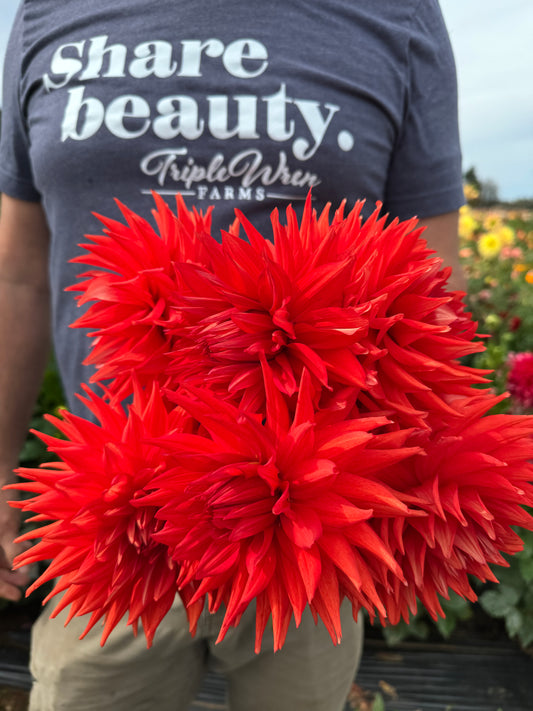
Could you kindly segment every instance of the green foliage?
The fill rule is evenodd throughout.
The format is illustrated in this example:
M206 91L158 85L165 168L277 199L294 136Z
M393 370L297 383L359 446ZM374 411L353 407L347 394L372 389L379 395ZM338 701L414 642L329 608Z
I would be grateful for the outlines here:
M65 400L61 383L54 358L51 356L46 370L38 399L36 403L30 425L31 429L58 437L58 431L43 417L47 414L56 414L64 405ZM28 433L28 436L19 456L20 466L36 466L50 459L51 455L46 450L46 446L33 433Z
M403 620L395 626L384 627L383 632L385 640L392 646L409 637L421 640L426 640L435 634L435 630L444 639L449 638L459 623L470 619L473 613L471 603L451 591L449 600L443 599L439 600L445 613L445 618L440 618L436 621L432 620L421 607L416 614L412 615L408 624Z
M520 535L524 542L524 549L509 559L509 568L499 568L495 571L500 583L496 585L490 585L481 593L480 602L483 608L491 617L503 619L509 637L517 639L524 648L533 645L533 532L520 530Z
M56 414L64 405L64 397L61 383L53 356L51 356L44 376L39 396L35 405L33 414L30 424L31 429L55 436L60 435L54 426L45 419L45 414ZM36 467L55 458L53 454L47 451L46 445L32 432L28 432L25 443L19 455L19 465L25 467ZM25 521L29 517L23 515L22 524L22 532L26 531L30 525ZM27 497L33 496L31 493L27 493ZM21 496L26 495L21 492Z
M64 405L65 400L60 379L53 356L51 356L44 375L40 393L38 397L30 424L31 429L59 437L58 431L43 417L47 414L56 414ZM19 465L26 467L36 467L43 463L54 459L54 455L47 451L46 445L37 437L29 432L19 456ZM43 586L28 598L24 597L17 603L8 602L0 599L0 609L12 605L27 605L34 606L37 600L42 600L50 590L51 583ZM37 525L28 523L29 514L23 514L21 525L21 533L28 531L31 527ZM32 493L19 494L23 497L31 497ZM40 566L41 570L45 566Z

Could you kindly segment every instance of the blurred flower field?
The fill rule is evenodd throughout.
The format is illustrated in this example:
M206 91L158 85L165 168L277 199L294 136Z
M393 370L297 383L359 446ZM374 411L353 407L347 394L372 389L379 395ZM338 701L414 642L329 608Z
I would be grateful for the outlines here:
M508 392L509 396L499 406L502 411L533 414L533 210L481 209L468 204L460 210L460 257L467 278L468 292L466 299L474 317L479 323L478 332L487 335L485 352L476 355L472 360L472 365L491 370L492 387L498 392ZM501 585L488 585L479 591L482 608L492 617L501 618L510 637L515 638L525 647L533 646L533 535L526 531L520 531L525 543L524 550L510 559L508 568L497 568L495 572ZM465 192L467 198L475 202L476 195L467 188ZM459 612L466 616L471 612L463 607Z
M477 354L472 360L472 365L494 371L492 378L497 392L510 391L510 398L501 405L501 409L514 412L530 412L533 406L533 211L509 211L502 209L482 209L466 205L461 209L459 230L460 238L460 257L467 278L468 292L466 299L474 318L479 324L479 332L487 336L485 353Z

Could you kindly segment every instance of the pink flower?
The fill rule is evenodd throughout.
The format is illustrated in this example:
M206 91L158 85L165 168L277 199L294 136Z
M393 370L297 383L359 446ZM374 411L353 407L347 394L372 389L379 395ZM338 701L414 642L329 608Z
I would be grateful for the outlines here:
M517 353L509 353L508 360L509 371L507 377L507 387L511 396L515 402L525 409L533 408L533 353L529 352L521 352Z

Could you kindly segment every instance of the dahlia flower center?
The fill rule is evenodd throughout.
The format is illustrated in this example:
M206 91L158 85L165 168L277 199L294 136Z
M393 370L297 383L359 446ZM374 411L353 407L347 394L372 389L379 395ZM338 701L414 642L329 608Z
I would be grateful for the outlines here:
M159 545L153 540L153 535L161 530L164 524L162 521L157 519L155 515L157 511L157 507L144 507L142 508L135 508L127 524L126 533L128 540L133 547L140 553ZM134 498L140 497L145 492L136 492Z
M271 316L273 325L279 328L272 330L272 342L274 351L279 350L287 344L289 340L296 340L296 335L293 324L288 308L287 310L288 299L283 299L282 306L271 311Z
M287 345L289 339L287 334L281 330L274 330L272 333L272 347L271 352L275 353L279 351Z
M238 465L233 464L223 468L224 475L229 478L200 495L199 499L205 516L218 531L230 532L232 537L241 537L238 531L247 537L252 532L257 532L273 525L280 516L290 514L291 503L289 482L283 479L280 471L272 459L265 463L249 463Z
M269 487L271 495L275 496L277 492L280 492L286 484L282 479L280 472L273 458L264 464L258 464L256 470L257 474Z
M287 514L290 510L290 494L288 482L283 482L277 489L274 495L276 496L276 502L272 508L272 513L277 516L279 516L283 514Z

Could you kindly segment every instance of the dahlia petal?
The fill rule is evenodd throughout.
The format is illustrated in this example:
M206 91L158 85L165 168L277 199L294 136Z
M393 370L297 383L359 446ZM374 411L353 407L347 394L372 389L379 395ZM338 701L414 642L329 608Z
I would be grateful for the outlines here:
M328 381L328 376L324 358L319 356L314 350L308 347L305 343L294 342L287 345L287 350L293 358L300 360L304 367L308 369L319 381L322 385L326 386Z
M427 546L426 542L419 543L411 536L406 542L405 551L406 549L406 558L409 564L412 574L414 583L419 590L423 585L424 581L425 561Z
M264 251L270 253L273 249L271 245L258 231L240 210L235 210L235 213L240 225L242 226L250 243L256 252L260 254Z
M242 599L243 603L247 604L266 589L276 571L278 563L278 556L275 555L274 551L270 550L262 557L260 565L254 566L252 570L249 570L249 576L242 594Z
M322 524L319 515L312 509L307 507L299 506L293 502L289 511L280 517L282 527L288 538L297 546L304 548L309 548L322 536Z
M298 495L295 501L318 512L323 525L335 528L341 527L369 519L372 515L372 509L362 508L346 498L331 491L332 487L338 488L332 480L324 479L321 481L308 484L300 480L296 482L298 486Z
M379 561L383 561L388 568L403 581L403 575L401 569L389 550L369 525L362 523L360 525L350 528L345 531L346 538L357 547L365 549L373 554Z
M379 365L383 373L396 382L400 386L410 392L425 391L429 390L429 386L411 374L405 369L393 360L386 357L380 360Z
M261 367L263 375L266 398L266 411L267 423L271 430L279 436L282 432L286 432L289 427L289 413L285 402L280 392L274 385L274 379L264 356L261 359Z
M373 513L377 516L406 515L409 510L405 503L400 499L398 495L392 488L373 480L364 478L350 472L345 477L339 478L336 488L337 493L355 502L357 506L372 508Z
M300 462L296 462L291 468L289 475L291 481L296 482L300 485L300 496L314 496L317 492L317 486L321 484L321 489L326 487L329 488L336 478L339 472L338 468L335 462L325 457L314 459L307 459Z
M373 439L374 435L361 430L357 420L352 420L341 423L333 428L328 428L331 432L330 437L326 439L326 428L322 431L322 436L325 441L319 447L318 451L325 459L332 458L334 459L348 450L359 449ZM375 427L391 422L383 418L376 418Z
M238 543L234 543L232 547L223 549L222 550L215 540L206 550L198 562L198 568L196 574L204 577L221 575L232 569L239 559L240 547Z
M349 579L356 588L360 589L362 585L362 579L357 560L355 556L352 548L344 536L336 534L325 534L320 538L319 545L320 548L329 558Z
M308 601L307 596L303 582L297 570L293 565L285 556L281 556L279 565L284 588L287 593L294 617L296 628L301 624L302 616Z
M325 557L322 564L322 573L321 578L311 605L324 623L329 633L334 644L340 644L342 633L340 615L340 605L341 601L338 581L333 564Z
M236 541L254 536L265 531L271 525L273 520L272 515L269 513L262 516L256 516L252 521L242 520L234 524L232 531L229 537L230 542Z
M305 367L301 374L300 385L295 406L292 428L297 429L316 420L315 405L314 400L315 396L315 392L310 373Z
M323 361L331 372L343 383L347 383L353 386L362 388L367 385L367 377L366 372L358 359L347 348L336 351L329 350L323 353Z
M159 600L157 604L148 606L144 611L141 616L142 623L146 638L148 647L152 646L154 636L157 628L173 604L175 596L175 590L169 590L165 596Z
M261 643L270 615L270 606L267 593L262 593L257 597L256 610L255 644L254 650L256 654L259 654L261 650Z
M451 558L453 554L453 549L455 542L455 536L457 528L457 523L451 519L448 518L445 522L440 520L441 519L435 521L435 528L434 539L442 551L445 558ZM462 521L460 525L464 525Z
M464 494L460 498L458 486L452 486L447 488L441 487L439 491L439 497L443 510L452 513L463 526L469 525L463 513L462 508L464 505Z
M322 560L319 549L315 544L307 549L299 548L295 548L296 559L299 571L306 590L308 601L311 602L314 597L322 572Z

